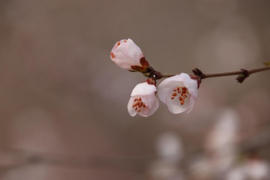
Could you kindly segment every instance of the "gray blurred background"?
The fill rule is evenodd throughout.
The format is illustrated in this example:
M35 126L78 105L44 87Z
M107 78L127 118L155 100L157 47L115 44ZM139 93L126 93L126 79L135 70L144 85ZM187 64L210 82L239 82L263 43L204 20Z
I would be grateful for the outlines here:
M169 1L153 0L118 0L114 1L104 0L79 0L75 1L65 0L0 0L0 165L0 180L45 180L49 179L66 180L142 180L227 179L238 180L232 174L239 169L246 169L241 171L244 178L260 180L268 178L270 154L270 93L269 72L263 72L252 75L242 84L238 84L233 76L209 79L204 80L200 88L198 98L192 113L175 115L171 114L163 103L153 116L146 118L129 116L126 108L133 87L146 79L141 74L129 72L119 68L110 60L109 54L114 44L121 39L130 38L141 48L150 64L158 71L172 73L190 72L196 67L207 73L234 71L243 68L249 69L263 66L262 61L270 61L270 0L247 0L243 1L231 0L173 0ZM248 166L258 164L257 176L248 175ZM225 153L223 147L230 147Z

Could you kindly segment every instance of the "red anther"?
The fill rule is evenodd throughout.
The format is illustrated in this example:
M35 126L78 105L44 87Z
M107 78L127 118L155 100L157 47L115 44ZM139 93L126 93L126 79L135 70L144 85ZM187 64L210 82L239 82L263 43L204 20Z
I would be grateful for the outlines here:
M141 112L141 108L146 108L146 106L142 100L141 98L135 98L134 101L135 102L132 107L138 112Z
M112 58L115 58L115 56L113 52L110 53L110 54Z
M185 103L186 98L187 98L189 93L187 88L185 87L181 87L177 86L177 88L173 89L173 94L172 92L171 98L172 100L179 94L178 100L179 99L181 105L184 105Z

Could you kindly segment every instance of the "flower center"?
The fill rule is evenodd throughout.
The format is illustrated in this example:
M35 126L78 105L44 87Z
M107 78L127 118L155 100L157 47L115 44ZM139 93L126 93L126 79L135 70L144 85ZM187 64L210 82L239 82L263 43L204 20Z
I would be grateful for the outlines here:
M145 104L140 97L139 98L135 98L134 101L134 102L132 107L136 110L134 111L141 112L142 108L146 108L146 105Z
M176 86L178 87L174 89L172 95L171 94L171 99L173 100L178 96L179 96L178 100L179 100L181 105L184 105L187 97L188 97L189 93L187 88L185 87Z

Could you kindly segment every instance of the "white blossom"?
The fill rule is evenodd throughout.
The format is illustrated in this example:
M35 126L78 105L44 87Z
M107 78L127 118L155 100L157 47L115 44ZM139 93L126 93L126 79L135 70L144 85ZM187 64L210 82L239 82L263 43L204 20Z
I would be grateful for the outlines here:
M118 41L114 46L110 54L111 60L115 63L120 67L131 71L137 70L141 68L145 69L145 66L149 66L148 62L145 59L143 53L139 47L130 39L125 39Z
M156 90L157 92L156 86L152 84L148 84L147 80L146 82L141 83L136 85L131 94L131 97L129 101L127 106L129 114L132 116L134 116L137 114L141 115L139 116L147 117L151 115L158 109L159 105L159 101L156 95Z
M185 111L189 112L192 110L196 100L198 91L198 84L196 80L192 79L191 78L188 74L182 73L179 75L177 75L166 79L159 85L158 92L159 99L168 106L168 109L174 114L176 114L181 113Z

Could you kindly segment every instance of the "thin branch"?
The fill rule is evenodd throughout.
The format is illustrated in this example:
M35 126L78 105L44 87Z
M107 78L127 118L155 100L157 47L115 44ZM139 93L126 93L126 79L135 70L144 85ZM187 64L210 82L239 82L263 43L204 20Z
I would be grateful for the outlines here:
M230 76L235 75L239 75L243 73L243 70L239 71L229 72L222 73L208 74L203 74L205 75L201 78L204 79L214 77ZM245 70L247 71L249 75L255 73L267 70L270 70L270 66L266 66L268 67L257 68L249 70Z
M167 73L161 73L161 78L159 79L164 78L166 78L171 77L179 74Z
M217 77L229 76L238 75L237 80L237 81L241 83L250 75L254 73L260 72L263 71L270 70L270 66L266 66L266 67L257 68L248 70L244 69L242 69L239 71L228 72L220 73L209 74L205 74L200 70L196 68L193 71L194 75L200 78L200 80L208 78ZM171 77L176 75L178 74L166 73L160 73L160 76L157 76L156 80L157 79L166 78Z

